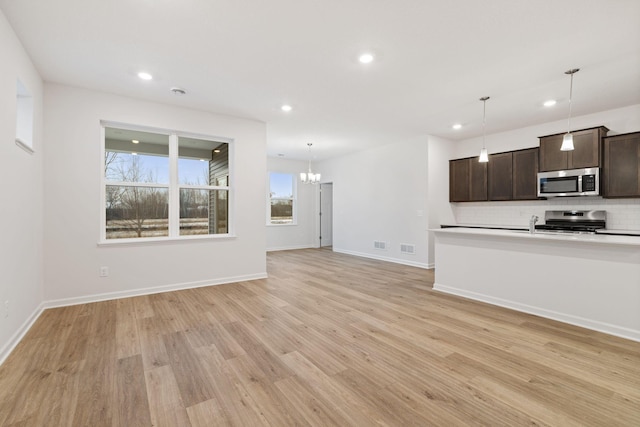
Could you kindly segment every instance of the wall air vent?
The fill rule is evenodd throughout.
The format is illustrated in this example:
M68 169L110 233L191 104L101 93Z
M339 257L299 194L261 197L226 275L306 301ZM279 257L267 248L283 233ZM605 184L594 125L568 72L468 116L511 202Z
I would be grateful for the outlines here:
M386 246L387 246L386 242L382 241L374 241L374 248L380 250L386 250Z
M401 244L400 247L400 252L404 254L416 255L415 254L415 245L411 244Z

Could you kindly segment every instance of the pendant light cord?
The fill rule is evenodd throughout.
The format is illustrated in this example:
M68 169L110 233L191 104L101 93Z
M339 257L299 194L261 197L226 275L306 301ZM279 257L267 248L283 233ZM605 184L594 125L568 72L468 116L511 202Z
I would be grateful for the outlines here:
M485 141L486 131L486 101L491 98L487 96L488 97L483 97L479 99L484 102L483 103L483 120L482 124L483 136L483 149L486 149Z
M566 133L570 134L571 132L571 128L572 106L572 93L573 79L573 75L581 69L577 68L576 69L572 69L565 72L565 74L571 75L570 76L570 87L569 106L568 127L568 132Z
M486 148L485 143L485 137L486 133L485 129L486 123L486 100L488 99L483 99L483 142L483 149Z
M570 78L570 90L569 107L568 126L568 132L569 134L571 130L571 126L572 106L572 89L573 77L573 73L571 73Z

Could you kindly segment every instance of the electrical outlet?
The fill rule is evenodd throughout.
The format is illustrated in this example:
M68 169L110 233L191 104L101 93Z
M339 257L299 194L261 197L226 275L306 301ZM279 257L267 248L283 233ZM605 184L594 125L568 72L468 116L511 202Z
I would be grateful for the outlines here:
M101 267L100 266L99 275L101 277L108 277L109 275L109 268L105 266Z

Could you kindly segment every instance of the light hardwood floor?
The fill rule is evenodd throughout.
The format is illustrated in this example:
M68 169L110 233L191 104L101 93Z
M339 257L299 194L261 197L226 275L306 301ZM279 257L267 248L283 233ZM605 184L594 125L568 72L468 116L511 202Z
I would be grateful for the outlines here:
M268 254L268 279L46 310L0 369L0 425L5 426L270 426L307 425L366 426L547 425L640 426L640 344L631 341L432 291L433 271L311 249Z

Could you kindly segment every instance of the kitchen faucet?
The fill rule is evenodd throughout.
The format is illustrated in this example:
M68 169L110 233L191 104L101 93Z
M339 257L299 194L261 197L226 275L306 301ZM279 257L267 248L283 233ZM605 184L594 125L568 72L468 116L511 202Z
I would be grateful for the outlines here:
M535 225L536 223L539 219L539 217L535 215L532 215L529 221L529 232L532 234L536 233L535 232Z

